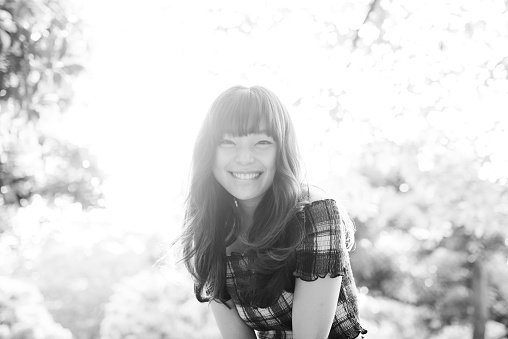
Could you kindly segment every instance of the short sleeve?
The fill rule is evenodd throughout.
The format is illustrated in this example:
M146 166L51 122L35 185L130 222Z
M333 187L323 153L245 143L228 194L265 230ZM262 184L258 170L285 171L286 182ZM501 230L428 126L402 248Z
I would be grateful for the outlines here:
M329 274L332 277L345 276L349 261L349 255L345 243L344 227L339 212L336 201L329 199L312 202L304 208L304 213L305 219L304 223L305 231L305 236L302 242L296 249L296 265L293 274L294 276L306 281L313 281L320 277L323 278Z

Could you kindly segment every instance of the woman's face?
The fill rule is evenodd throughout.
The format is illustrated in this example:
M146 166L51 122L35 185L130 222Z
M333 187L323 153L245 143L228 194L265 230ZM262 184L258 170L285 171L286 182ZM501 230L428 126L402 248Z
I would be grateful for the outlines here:
M276 170L276 163L277 145L273 138L262 132L240 136L225 135L217 147L213 169L214 176L221 185L232 195L239 201L248 201L258 203L272 184Z

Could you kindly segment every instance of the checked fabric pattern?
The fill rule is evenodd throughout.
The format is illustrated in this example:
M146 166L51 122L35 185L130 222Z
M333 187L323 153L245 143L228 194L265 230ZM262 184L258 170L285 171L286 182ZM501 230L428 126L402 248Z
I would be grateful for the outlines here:
M345 247L344 230L335 200L327 199L313 202L304 208L305 221L304 225L306 236L297 250L293 273L294 277L307 281L312 281L330 275L331 277L342 276L342 282L335 315L328 339L343 339L356 338L359 333L366 333L359 323L356 288L351 269L348 252ZM254 254L241 254L233 252L228 258L226 276L227 290L234 302L240 316L246 324L255 330L259 339L292 339L292 315L293 293L284 290L276 303L266 308L260 308L242 305L239 295L239 286L248 279L253 273L249 268L249 261Z

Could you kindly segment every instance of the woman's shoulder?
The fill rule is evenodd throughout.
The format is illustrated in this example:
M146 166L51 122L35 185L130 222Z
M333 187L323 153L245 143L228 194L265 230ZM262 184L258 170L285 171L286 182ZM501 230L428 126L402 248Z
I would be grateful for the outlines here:
M319 187L311 185L309 185L305 188L306 190L306 197L305 204L303 209L306 216L312 219L316 219L328 218L335 215L338 217L338 211L337 204L334 198L324 190Z
M354 243L354 237L355 227L353 222L344 208L341 204L324 190L319 187L308 185L308 202L304 208L304 217L303 224L305 229L307 241L317 244L327 242L322 240L316 241L316 237L321 239L322 237L326 238L331 236L338 237L343 245L341 247L350 250Z

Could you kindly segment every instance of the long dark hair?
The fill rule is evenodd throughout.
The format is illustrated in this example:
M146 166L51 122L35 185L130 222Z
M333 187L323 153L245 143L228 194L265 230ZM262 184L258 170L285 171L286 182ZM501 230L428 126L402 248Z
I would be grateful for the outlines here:
M226 301L226 247L234 236L235 223L239 223L239 216L234 199L216 180L212 172L217 145L225 134L241 136L257 132L263 125L263 131L273 138L277 145L276 170L272 186L264 195L254 214L253 226L244 242L247 248L257 254L253 263L256 278L245 287L245 295L251 304L259 306L266 305L275 299L288 284L287 270L283 269L292 257L303 236L303 228L299 226L301 219L297 217L302 210L305 198L301 175L300 158L294 128L286 109L274 93L267 89L259 86L250 87L236 86L223 92L213 103L204 120L194 146L189 190L187 195L184 231L181 238L183 246L183 261L195 280L195 291L197 299L202 302L211 300Z

